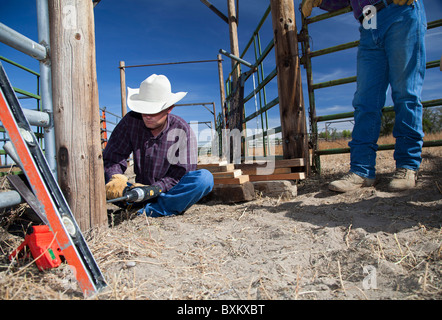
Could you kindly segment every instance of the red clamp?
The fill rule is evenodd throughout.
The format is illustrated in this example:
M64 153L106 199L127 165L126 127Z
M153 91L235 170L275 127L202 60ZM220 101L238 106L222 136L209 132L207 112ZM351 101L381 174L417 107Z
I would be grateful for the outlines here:
M40 225L38 226L33 226L30 231L25 237L25 239L22 244L9 255L9 259L11 260L27 247L28 247L33 258L39 270L41 271L52 268L58 267L62 263L61 256L61 250L55 240L54 234L50 230L48 225Z

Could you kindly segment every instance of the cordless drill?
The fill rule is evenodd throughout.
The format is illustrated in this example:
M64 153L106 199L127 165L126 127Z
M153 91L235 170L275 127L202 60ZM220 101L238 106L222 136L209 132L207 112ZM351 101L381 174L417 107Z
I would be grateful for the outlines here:
M107 200L107 203L111 203L120 201L133 202L141 202L157 197L162 191L160 187L156 186L138 186L133 188L129 187L126 187L123 192L123 196L118 198Z

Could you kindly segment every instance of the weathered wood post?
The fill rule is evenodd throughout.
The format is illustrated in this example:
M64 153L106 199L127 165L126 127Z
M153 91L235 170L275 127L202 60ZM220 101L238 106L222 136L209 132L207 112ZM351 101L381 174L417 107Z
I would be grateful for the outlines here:
M122 117L124 117L126 115L127 111L127 105L126 98L127 100L126 93L126 87L125 68L125 63L124 61L120 61L119 67L120 69L120 81L121 101L121 109Z
M49 0L50 35L51 49L53 102L59 184L68 202L80 228L85 231L94 227L107 225L107 215L104 184L104 174L100 136L100 118L96 69L94 17L92 1L74 0Z
M235 5L235 0L227 0L228 8L229 31L230 39L230 47L231 53L237 57L239 57L239 47L238 43L237 24L236 10ZM239 62L235 70L234 68L236 61L232 59L231 61L232 67L232 71L234 71L232 74L232 87L235 87L241 73L240 65Z
M293 0L270 0L274 35L275 49L277 72L280 115L282 131L283 151L283 159L304 158L306 167L306 174L310 171L308 147L308 141L305 110L302 89L300 66L300 60L298 54L298 50L297 31L295 17L294 4Z
M238 129L243 134L246 127L244 122L244 104L243 100L244 88L240 85L241 66L238 62L231 58L232 70L231 78L232 80L232 97L230 101L229 112L230 110L230 119L229 130ZM228 8L229 33L230 37L230 46L231 54L237 57L240 57L238 38L238 23L235 4L235 0L227 0ZM246 145L244 136L242 134L241 139L241 155L245 155L245 145ZM230 155L233 156L233 142L230 146L231 150ZM240 161L241 157L238 158L233 162Z
M220 94L221 106L222 122L222 126L224 126L220 129L225 129L225 110L224 106L225 100L225 90L223 72L222 59L221 54L218 54L217 58L218 60L218 72L219 78Z

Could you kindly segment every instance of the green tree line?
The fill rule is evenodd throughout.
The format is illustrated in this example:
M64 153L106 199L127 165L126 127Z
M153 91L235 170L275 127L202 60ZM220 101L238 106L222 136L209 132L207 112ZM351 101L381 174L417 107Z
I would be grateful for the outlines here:
M423 130L425 134L434 133L442 131L442 106L437 108L424 108L423 113ZM383 113L381 125L381 129L380 134L382 136L390 135L393 131L395 120L395 112L387 112Z

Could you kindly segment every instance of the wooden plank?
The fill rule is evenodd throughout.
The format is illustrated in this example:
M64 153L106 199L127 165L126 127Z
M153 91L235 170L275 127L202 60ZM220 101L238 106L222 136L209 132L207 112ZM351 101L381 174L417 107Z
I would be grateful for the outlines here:
M214 179L227 178L236 178L242 175L242 170L238 169L235 170L226 172L218 172L212 173Z
M257 168L258 167L263 169L266 168L277 168L298 167L303 167L305 163L304 159L302 158L297 158L293 159L277 160L273 162L255 163L249 163L235 164L235 169L240 169L244 170Z
M200 167L200 166L205 168L210 167L215 167L227 165L229 163L226 161L222 161L220 162L216 162L202 163L198 164L198 167Z
M275 164L276 169L277 168L286 167L301 167L305 165L305 162L303 158L294 158L296 159L291 159L277 160Z
M301 172L297 173L283 174L260 175L249 176L249 180L253 182L254 181L261 181L282 180L296 180L305 179L305 173Z
M241 176L234 178L222 178L218 179L214 178L214 182L216 185L219 184L242 184L246 182L250 181L250 179L248 175L241 175Z
M291 173L291 168L277 168L273 169L261 169L260 173L261 175L280 174L284 174ZM257 168L249 168L247 169L242 169L243 174L248 175L256 175L257 173Z
M213 173L220 172L226 172L235 170L234 164L221 165L221 166L208 165L204 164L205 165L198 165L197 168L200 169L205 169Z

